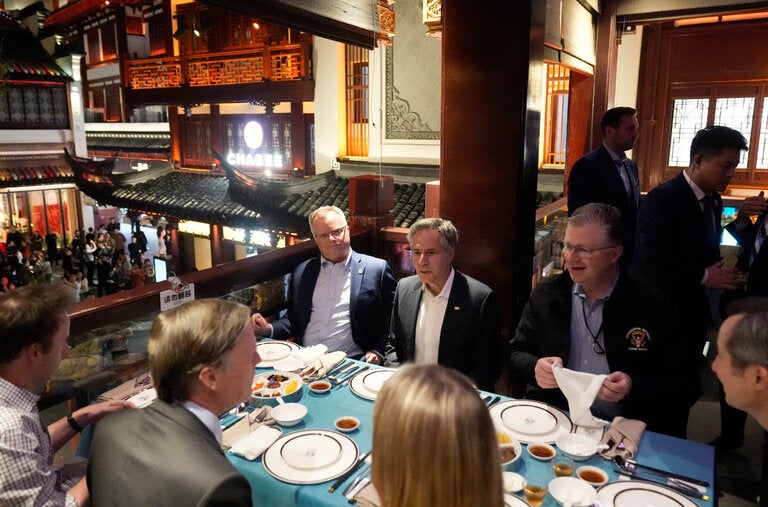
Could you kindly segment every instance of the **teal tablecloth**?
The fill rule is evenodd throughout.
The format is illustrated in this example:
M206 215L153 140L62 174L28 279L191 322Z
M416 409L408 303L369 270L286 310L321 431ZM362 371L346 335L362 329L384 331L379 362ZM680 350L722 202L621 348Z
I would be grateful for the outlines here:
M327 491L333 481L312 485L295 485L282 482L267 474L260 457L252 462L228 453L229 460L247 479L252 487L254 506L273 507L328 507L349 505L342 493L351 478L333 493ZM374 402L357 397L347 386L335 389L325 394L314 394L305 386L301 403L307 406L308 414L302 422L293 427L283 428L283 434L306 429L319 429L334 430L334 419L344 415L351 415L359 418L361 422L359 429L348 435L356 441L361 453L368 452L371 448L373 426L372 421ZM640 463L702 479L714 484L714 449L706 445L651 432L645 432L636 459ZM530 480L547 483L554 478L550 463L537 461L528 456L524 445L523 462L514 470ZM597 466L607 471L611 481L618 479L613 463L596 456L576 465L587 464ZM557 506L556 501L548 494L543 506ZM715 504L711 498L709 501L694 500L699 506L710 506ZM706 493L711 497L715 496L711 486ZM502 400L510 399L502 396Z

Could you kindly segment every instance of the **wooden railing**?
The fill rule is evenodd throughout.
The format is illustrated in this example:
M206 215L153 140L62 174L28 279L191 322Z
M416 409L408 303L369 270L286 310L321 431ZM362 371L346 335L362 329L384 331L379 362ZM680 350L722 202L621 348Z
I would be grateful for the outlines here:
M184 85L195 87L246 84L267 81L292 81L308 79L311 47L300 44L278 46L270 46L254 50L199 54L188 56L175 56L164 58L144 58L125 61L125 86L134 90L165 88L178 88Z

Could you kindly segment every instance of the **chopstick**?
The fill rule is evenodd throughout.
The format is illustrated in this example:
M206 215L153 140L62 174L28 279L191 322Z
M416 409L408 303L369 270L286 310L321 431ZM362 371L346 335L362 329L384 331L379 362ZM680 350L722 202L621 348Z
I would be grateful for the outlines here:
M349 485L345 489L342 494L347 497L363 479L366 474L370 472L371 467L368 463Z
M354 473L365 461L371 453L370 451L359 458L352 468L337 479L327 490L332 493Z
M647 470L659 474L663 476L681 480L705 487L709 487L709 483L705 481L680 474L663 470L646 465L643 465L631 460L624 460L625 463L636 470Z
M683 494L706 501L707 501L711 498L707 495L702 493L694 487L678 482L671 484L668 482L663 482L651 479L647 476L641 476L635 473L631 473L621 469L618 469L617 473L631 478L653 483L658 484Z

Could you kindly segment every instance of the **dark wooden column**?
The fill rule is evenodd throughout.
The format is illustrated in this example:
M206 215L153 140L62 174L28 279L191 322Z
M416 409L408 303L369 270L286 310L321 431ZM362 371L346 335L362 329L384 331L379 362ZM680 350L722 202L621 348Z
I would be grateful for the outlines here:
M618 52L616 16L617 8L617 0L606 0L601 3L601 11L598 21L596 60L594 76L594 91L592 129L592 146L598 145L602 138L602 133L600 127L600 119L605 111L613 107L627 105L625 104L615 104L615 96Z
M459 231L460 239L455 261L456 267L491 286L497 293L501 302L503 339L509 340L531 287L540 116L542 104L544 0L494 0L479 6L476 0L443 0L443 33L440 207L441 216L454 222Z
M303 111L303 102L291 102L291 108L290 117L292 145L292 169L297 168L301 170L301 174L306 174L306 162L305 157L307 140L306 139L305 117Z
M213 267L226 262L223 247L223 229L221 225L217 224L210 224L210 236L209 236L211 251L211 263Z
M394 220L394 180L392 176L362 175L349 178L349 202L350 216L348 221L350 226L367 228L377 232L383 227L393 226ZM379 251L379 243L373 245L373 252ZM378 242L379 234L374 234L374 241Z
M220 109L220 104L210 104L210 142L211 148L215 150L219 153L224 153L222 135L222 131ZM211 161L215 164L216 160L210 154Z

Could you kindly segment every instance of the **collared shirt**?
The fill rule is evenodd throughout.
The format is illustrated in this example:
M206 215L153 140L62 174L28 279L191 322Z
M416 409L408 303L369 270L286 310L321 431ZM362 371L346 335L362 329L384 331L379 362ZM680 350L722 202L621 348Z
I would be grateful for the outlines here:
M53 468L54 452L47 429L42 425L36 403L40 396L0 378L0 506L22 506L39 505L77 507L77 503L74 497L63 492L60 476Z
M303 338L303 343L306 347L322 343L326 345L330 351L343 351L350 356L358 356L364 353L354 341L352 334L350 311L351 285L351 251L346 260L335 264L322 257L320 270L313 294L311 312L309 322Z
M438 359L441 330L454 278L454 269L452 269L441 292L435 296L422 284L422 296L416 323L414 360L415 364L438 364Z
M625 152L618 153L613 150L603 141L603 145L611 157L618 172L624 184L624 187L627 194L631 199L636 200L635 192L634 188L635 184L633 179L625 165L627 158Z
M683 174L686 181L689 185L699 203L700 208L703 212L704 206L702 200L707 194L693 181L684 169ZM703 276L700 282L702 284L707 283L709 276L709 272L705 267Z
M570 353L567 368L571 370L595 374L611 374L606 353L600 354L596 351L606 351L605 336L603 329L603 312L606 301L610 298L618 280L618 272L607 296L590 302L579 284L574 284L572 294L570 333ZM621 415L621 408L618 403L611 403L596 399L591 408L596 410L599 417Z
M186 401L181 403L182 406L188 410L202 422L211 432L215 437L220 447L222 444L223 434L219 420L217 415L212 413L207 409L191 401Z

